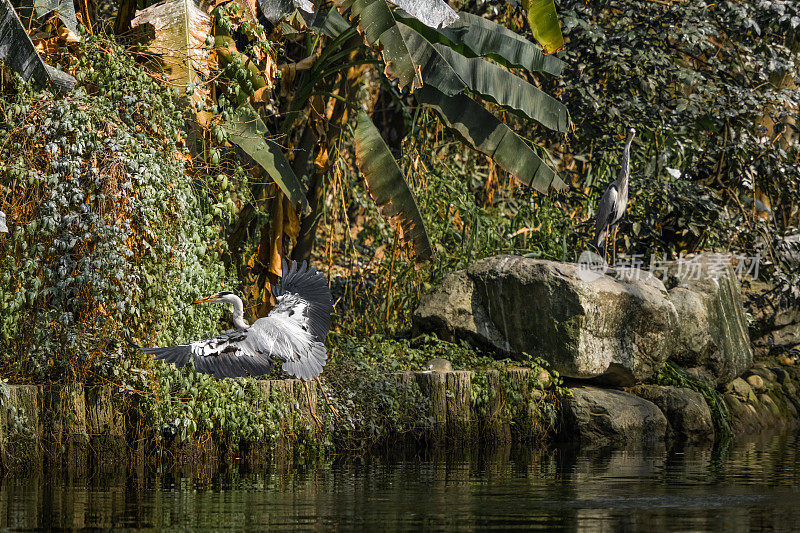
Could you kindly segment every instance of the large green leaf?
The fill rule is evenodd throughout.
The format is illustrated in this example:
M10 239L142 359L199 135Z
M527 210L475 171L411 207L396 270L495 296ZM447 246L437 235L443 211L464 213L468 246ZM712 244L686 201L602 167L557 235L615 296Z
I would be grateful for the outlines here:
M466 88L543 125L556 131L568 131L569 115L565 106L541 90L505 69L480 58L466 58L445 45L428 42L423 36L405 24L400 24L400 30L413 55L414 60L421 65L423 80L450 96L460 93Z
M248 104L239 107L232 117L223 126L228 134L228 140L238 146L264 169L293 203L300 203L304 211L308 208L308 202L302 185L289 164L278 145L266 139L268 132L267 128L256 111Z
M370 45L380 44L385 65L384 74L391 79L397 79L400 89L409 85L411 92L423 85L418 65L414 62L391 10L385 0L334 0L337 6L342 13L349 11L349 17L352 23L357 24L360 31Z
M45 63L40 57L12 5L9 0L0 0L0 60L4 61L9 67L26 81L33 77L40 85L51 86L59 93L65 93L73 90L77 82L72 76Z
M59 18L65 26L67 28L77 35L77 20L73 0L35 0L34 5L36 16L41 18L52 12L56 12Z
M414 94L421 103L433 109L442 119L449 128L455 131L473 148L490 157L503 168L526 184L543 193L547 193L550 187L560 190L566 189L566 184L544 163L527 143L507 126L479 104L464 94L448 96L430 85L426 85Z
M346 31L351 27L349 22L335 9L326 10L318 9L315 14L300 10L299 13L309 28L316 33L321 33L333 39L337 37Z
M546 53L553 53L562 48L564 44L563 37L556 12L554 0L523 0L523 7L527 13L527 18L535 39L539 42L544 49Z
M432 258L431 245L416 201L400 169L370 118L364 111L360 111L354 137L357 164L365 178L371 195L383 217L390 221L397 221L404 241L410 244L418 261Z
M197 89L202 87L200 74L209 75L208 52L205 41L211 30L211 21L204 8L205 4L197 0L167 0L136 12L136 16L131 23L132 27L147 25L153 26L155 38L148 45L151 52L160 56L164 65L164 70L170 83L181 88L191 86ZM201 95L197 91L194 99L199 100Z
M540 48L523 37L503 26L492 21L469 13L459 12L457 20L447 27L437 30L427 27L405 13L396 12L396 17L406 24L425 36L431 42L444 44L454 49L461 54L470 57L480 56L489 57L509 67L519 67L534 71L542 71L556 76L561 74L565 64L556 57L544 54Z

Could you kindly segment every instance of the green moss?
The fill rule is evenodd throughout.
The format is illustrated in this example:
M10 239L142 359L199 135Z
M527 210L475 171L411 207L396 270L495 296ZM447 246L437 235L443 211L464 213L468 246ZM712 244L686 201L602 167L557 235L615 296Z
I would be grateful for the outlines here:
M702 394L708 405L711 412L716 434L718 440L726 441L733 437L731 426L731 416L722 394L706 382L696 379L671 361L667 361L648 382L655 384L688 388Z

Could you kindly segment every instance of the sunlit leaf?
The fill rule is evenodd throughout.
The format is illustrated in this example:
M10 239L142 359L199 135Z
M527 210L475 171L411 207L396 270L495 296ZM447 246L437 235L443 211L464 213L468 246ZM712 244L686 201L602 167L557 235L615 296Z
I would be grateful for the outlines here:
M394 4L409 14L415 19L427 26L433 28L443 28L448 26L457 20L458 16L456 11L451 8L447 3L442 0L389 0Z
M289 164L278 145L266 139L268 132L267 128L255 110L247 104L240 107L228 121L224 123L224 127L228 134L228 140L238 146L262 167L278 185L295 206L298 202L304 210L308 208L308 202L302 185Z
M411 244L417 262L432 258L431 244L415 199L397 163L369 117L364 111L360 111L354 137L357 164L366 181L372 197L385 219L397 222L404 242Z
M527 18L533 34L538 43L543 47L546 53L553 53L564 47L564 41L560 26L556 12L554 0L522 0L524 9L527 13Z
M151 52L161 57L167 78L173 85L184 88L190 85L198 90L201 86L199 72L207 76L209 72L208 53L205 43L206 38L211 32L211 19L197 0L169 0L138 11L131 24L133 28L149 24L153 27L155 38L148 46Z

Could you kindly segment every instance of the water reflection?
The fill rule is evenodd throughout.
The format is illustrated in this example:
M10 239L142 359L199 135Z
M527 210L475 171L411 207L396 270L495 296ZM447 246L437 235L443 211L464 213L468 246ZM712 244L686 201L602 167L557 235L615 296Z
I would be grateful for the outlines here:
M279 529L442 530L529 529L583 531L751 531L795 529L800 522L800 509L797 505L800 476L800 434L787 434L741 442L725 449L691 448L668 451L637 451L511 450L502 448L380 455L336 460L302 468L285 464L250 472L244 465L224 472L201 472L157 476L111 468L87 476L39 475L3 479L0 489L0 525L13 529L45 528L136 528Z

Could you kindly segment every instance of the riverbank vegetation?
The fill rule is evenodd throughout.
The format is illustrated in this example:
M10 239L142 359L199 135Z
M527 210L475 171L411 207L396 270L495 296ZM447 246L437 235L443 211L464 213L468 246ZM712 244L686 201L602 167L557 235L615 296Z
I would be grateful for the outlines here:
M631 206L620 227L621 249L649 258L708 250L761 254L761 278L773 281L779 301L797 301L798 270L784 244L800 223L800 180L795 119L800 97L795 85L800 9L791 1L673 4L649 1L559 2L559 25L529 6L552 6L547 2L522 2L527 10L496 2L459 1L438 14L400 12L384 2L337 2L307 12L265 13L247 2L122 2L118 13L91 12L91 3L75 1L76 12L16 9L41 59L74 78L74 88L20 79L8 60L0 84L0 209L7 215L9 234L0 234L0 373L7 383L110 385L136 423L151 426L158 438L221 434L231 442L275 440L288 398L284 390L263 390L252 380L220 380L154 363L123 344L125 333L146 345L178 343L227 328L217 308L186 306L200 296L228 288L244 295L250 321L269 312L282 258L309 259L327 274L337 303L335 318L318 419L302 421L308 447L325 447L312 437L318 423L336 428L327 434L348 450L427 430L429 407L415 386L399 385L385 376L422 368L432 357L448 358L456 369L476 370L471 401L476 410L520 405L491 396L541 390L526 408L536 417L541 436L553 430L563 391L558 375L541 360L497 362L493 353L412 333L411 315L421 297L448 274L483 257L503 253L573 262L587 245L597 199L618 168L622 131L635 126ZM530 382L485 386L490 371L515 365L531 367ZM660 379L692 387L686 377L664 369ZM166 10L179 4L192 7L167 24ZM695 384L711 406L716 393ZM716 419L723 428L725 415L717 400ZM504 411L496 415L514 421L520 414Z

